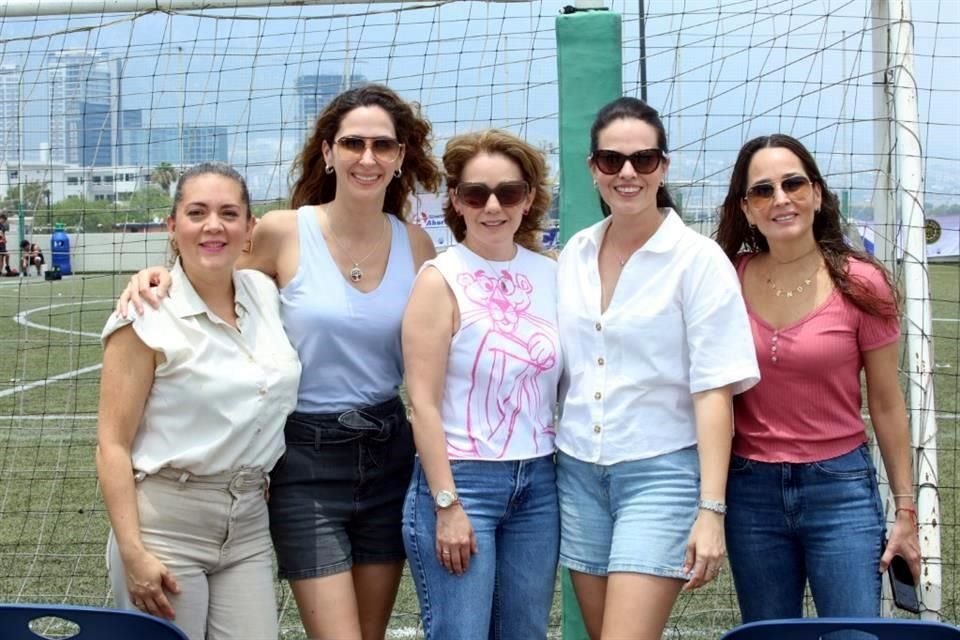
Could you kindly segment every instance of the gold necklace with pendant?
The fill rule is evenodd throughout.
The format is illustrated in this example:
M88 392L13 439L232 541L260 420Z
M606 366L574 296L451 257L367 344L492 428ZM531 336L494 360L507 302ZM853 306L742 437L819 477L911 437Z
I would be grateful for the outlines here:
M803 279L799 285L792 287L782 288L772 279L772 275L768 277L766 281L768 285L774 292L776 297L782 297L791 298L795 295L802 294L804 290L808 288L812 285L817 274L824 265L820 262L813 272Z

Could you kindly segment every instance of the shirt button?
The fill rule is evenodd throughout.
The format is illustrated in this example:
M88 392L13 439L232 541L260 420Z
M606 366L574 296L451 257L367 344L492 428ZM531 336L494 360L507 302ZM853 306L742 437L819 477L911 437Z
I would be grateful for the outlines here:
M265 387L260 387L258 391L259 396L263 396L267 395L267 388Z
M778 360L777 356L773 355L771 359L772 361L772 362L776 363Z
M601 425L597 424L595 424L593 428L594 433L600 433L602 429Z
M777 351L777 347L778 346L774 345L770 347L772 352L776 352Z
M601 392L596 392L594 395L595 400L599 400L603 397L602 396Z
M601 358L598 358L597 363L599 366L603 366L605 363L605 361L603 357L599 357Z
M773 342L777 342L778 341L778 337L775 333L775 335L773 335L772 340Z
M597 331L601 331L602 327L601 323L600 322L596 322L595 325L595 330Z

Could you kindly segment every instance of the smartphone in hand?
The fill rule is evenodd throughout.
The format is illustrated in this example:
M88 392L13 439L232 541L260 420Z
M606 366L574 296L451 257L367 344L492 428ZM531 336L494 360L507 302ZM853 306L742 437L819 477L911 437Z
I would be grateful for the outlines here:
M887 570L895 605L899 608L914 613L920 613L920 606L916 584L906 560L898 555L892 558Z

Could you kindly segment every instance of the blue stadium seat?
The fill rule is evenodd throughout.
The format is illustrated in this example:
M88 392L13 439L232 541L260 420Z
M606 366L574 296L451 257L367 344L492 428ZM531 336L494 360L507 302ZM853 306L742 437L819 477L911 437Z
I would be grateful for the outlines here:
M820 640L824 634L842 631L856 631L866 633L879 640L960 640L960 628L943 623L921 620L885 618L810 618L806 619L772 620L744 624L732 630L723 636L721 640Z
M37 640L44 637L30 630L29 623L37 618L54 617L75 623L80 630L68 640L112 640L125 639L148 640L189 640L186 635L171 623L139 612L80 606L36 604L0 604L0 637L4 640Z

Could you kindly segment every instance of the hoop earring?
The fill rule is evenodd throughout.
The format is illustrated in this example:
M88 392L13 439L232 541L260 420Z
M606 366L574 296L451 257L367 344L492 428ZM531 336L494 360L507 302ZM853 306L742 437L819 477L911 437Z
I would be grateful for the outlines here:
M171 235L169 239L169 243L170 249L175 258L179 258L180 254L179 248L177 243L175 237Z
M659 188L663 188L665 185L665 181L663 180L661 180L659 184Z
M325 167L325 174L330 175L334 173L334 167L329 165Z
M393 176L395 179L399 179L401 177L402 173L400 169L399 168L394 171Z

